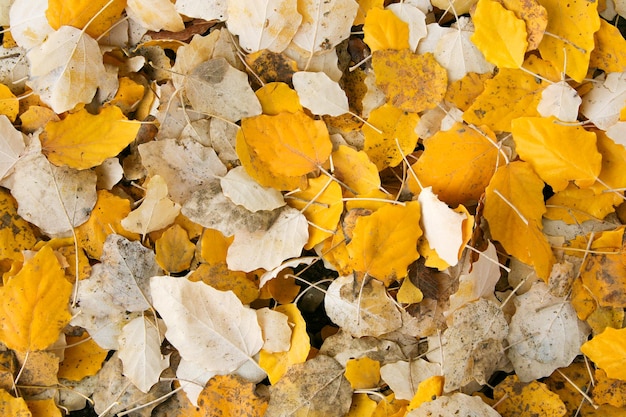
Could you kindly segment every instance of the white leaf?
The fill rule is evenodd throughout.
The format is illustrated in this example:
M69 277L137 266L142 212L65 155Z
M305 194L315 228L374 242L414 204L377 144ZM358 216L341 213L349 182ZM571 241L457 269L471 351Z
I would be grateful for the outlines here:
M463 236L462 223L468 216L454 211L445 203L441 202L438 198L432 191L432 187L426 187L419 194L418 199L421 209L421 215L420 222L426 238L430 247L437 252L438 256L451 266L455 266L458 262L461 248L463 245Z
M5 115L0 115L0 179L1 179L8 175L12 169L24 152L26 147L24 139L25 135L19 131L15 129L13 125Z
M39 46L54 29L49 24L46 15L46 11L48 7L48 0L15 0L12 5L9 14L11 30L11 34L18 45L27 50Z
M540 101L537 107L537 111L544 117L554 116L562 121L573 122L577 122L579 108L582 101L577 91L570 86L566 81L560 81L559 82L551 84L543 90Z
M194 110L208 115L217 116L233 122L261 114L262 110L258 99L249 84L247 74L234 68L223 58L215 58L206 61L196 67L187 77L185 81L185 92Z
M154 384L158 382L162 371L166 369L170 366L169 360L170 355L165 356L161 354L161 344L164 338L165 327L161 319L157 320L159 328L151 321L144 317L138 317L126 324L122 330L119 340L119 346L118 355L123 364L123 374L130 379L133 384L141 391L147 393Z
M339 82L343 74L342 70L339 69L338 64L338 55L334 49L320 52L314 55L307 51L301 48L292 42L287 49L282 53L286 56L296 62L298 68L301 68L311 72L323 72L327 74L329 78L334 81Z
M294 0L239 0L228 2L228 19L226 23L230 32L239 36L239 43L248 53L255 52L263 49L267 49L273 52L280 53L289 45L302 21L302 17L298 12L298 2Z
M408 24L409 28L409 44L411 51L416 51L419 41L427 35L426 17L425 13L415 6L408 4L405 2L391 4L385 8L391 11L400 19Z
M441 368L439 364L431 363L420 358L409 362L404 361L400 361L384 365L380 369L381 378L388 384L397 399L411 400L414 396L417 390L419 383L432 376L441 375Z
M176 32L184 30L185 28L182 18L178 13L174 4L169 0L127 0L126 10L127 16L149 30L156 31L166 30Z
M213 57L217 41L220 35L220 30L215 30L206 36L196 34L188 44L181 46L177 49L176 60L172 68L172 79L174 86L178 89L183 88L185 78L196 67L203 62ZM176 5L178 8L178 1ZM197 4L202 4L197 2Z
M194 0L176 0L175 7L177 12L188 17L203 19L208 21L215 20L222 21L226 20L227 12L228 0L204 0L200 1Z
M287 268L293 268L298 266L302 264L310 265L314 262L320 259L317 257L300 257L283 263L277 267L264 273L260 278L259 283L259 288L263 287L266 283L275 278L276 278L281 271Z
M301 48L307 51L312 55L318 52L333 50L340 42L349 37L351 28L357 13L358 5L354 0L329 0L325 1L313 0L303 0L298 2L298 9L303 18L302 23L292 41Z
M289 325L287 315L277 311L267 308L263 308L256 311L258 322L262 330L264 342L263 346L263 350L270 352L284 352L289 350L291 343L292 330Z
M168 198L168 189L164 179L158 175L155 175L145 184L146 188L145 198L139 207L128 214L121 222L122 225L126 230L144 235L152 231L161 229L173 223L180 211L180 206Z
M111 190L123 177L124 172L122 167L117 157L105 159L102 164L94 168L94 170L97 175L97 188Z
M97 200L96 187L97 178L94 172L87 170L80 171L67 167L58 167L50 163L42 154L35 153L24 156L16 163L12 177L11 193L18 202L18 214L31 223L35 224L46 234L53 237L66 236L70 235L72 229L87 221Z
M347 97L345 93L340 87L338 83L332 80L324 72L309 72L301 71L293 74L292 80L294 87L300 99L301 104L308 109L315 115L323 115L338 116L349 112L349 106Z
M282 194L276 189L269 187L264 187L259 184L251 177L247 173L244 167L240 166L230 170L225 176L220 179L220 182L224 195L236 204L244 207L252 212L256 212L262 210L273 210L286 204Z
M593 82L593 88L586 94L582 97L581 113L599 128L603 130L606 130L619 121L620 113L626 99L626 72L620 73L608 73L604 82L601 86Z
M401 315L396 306L387 294L383 283L377 280L372 279L365 286L358 285L355 291L353 276L337 277L328 287L324 301L325 310L329 318L341 328L356 337L371 336L377 337L381 335L399 329L402 325Z
M217 290L202 282L192 282L185 278L158 276L151 279L150 286L154 306L167 325L166 337L178 350L183 358L197 363L205 369L224 374L232 372L248 361L260 350L263 344L262 332L257 320L255 311L242 305L232 291L225 292Z
M197 407L197 400L203 388L210 379L218 374L214 371L210 371L199 367L197 363L185 359L181 357L179 364L176 370L176 377L180 380L180 384L187 397L192 404Z
M243 230L236 233L233 243L228 249L226 261L229 269L249 272L261 268L269 270L279 266L284 260L299 256L309 237L307 218L299 211L289 206L281 210L278 217L267 231L260 230L255 232L250 232Z
M226 174L227 170L213 149L202 145L189 139L180 141L171 139L152 141L142 144L138 148L142 162L150 175L154 176L158 175L165 181L169 195L174 202L181 204L188 200L196 189L206 186L207 182Z
M508 340L510 347L507 351L507 355L511 361L521 382L527 382L550 375L555 369L568 366L580 352L580 346L586 341L589 332L587 326L579 320L571 303L563 297L553 297L544 282L536 282L529 291L515 299L516 311L511 320Z
M611 138L614 142L626 147L626 122L619 121L611 126L606 132L607 136Z
M455 393L449 396L439 396L434 400L424 403L417 408L406 414L406 417L432 417L455 416L478 417L501 417L499 413L490 406L485 403L480 397L467 395L462 393Z
M69 26L63 27L49 35L43 44L32 49L26 54L30 63L31 73L30 78L27 83L41 99L57 113L62 113L73 108L80 103L89 103L94 96L101 82L107 75L102 59L102 54L97 42L79 29Z

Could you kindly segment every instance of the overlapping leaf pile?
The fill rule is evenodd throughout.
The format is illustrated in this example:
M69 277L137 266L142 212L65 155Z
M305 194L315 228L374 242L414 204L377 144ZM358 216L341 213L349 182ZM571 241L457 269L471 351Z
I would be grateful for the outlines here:
M0 76L0 269L0 413L4 416L59 416L90 404L99 415L172 416L286 416L569 415L579 408L585 416L625 415L626 204L626 42L610 19L626 12L621 2L530 0L381 1L240 0L220 1L180 0L13 0L0 3L0 24L5 27Z

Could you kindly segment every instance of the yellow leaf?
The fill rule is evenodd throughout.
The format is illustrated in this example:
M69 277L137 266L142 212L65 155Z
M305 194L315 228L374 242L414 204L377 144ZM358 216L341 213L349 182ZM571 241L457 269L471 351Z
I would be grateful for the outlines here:
M602 244L595 240L592 249L600 253L589 253L586 257L586 261L581 268L580 272L583 284L586 290L592 294L593 298L600 306L607 307L614 307L619 308L626 304L626 270L624 267L626 263L626 245L622 240L618 245L599 246ZM624 229L622 228L611 232L603 232L603 236L609 233L614 233L623 238Z
M251 159L258 159L272 173L282 176L298 176L307 174L315 170L327 160L332 150L332 146L326 126L323 121L310 119L304 112L288 113L283 112L273 116L264 115L243 119L241 123L241 131L249 150Z
M306 324L300 312L295 304L287 304L276 307L275 311L285 314L288 318L292 331L290 350L286 352L277 352L271 353L261 349L259 359L259 366L267 372L271 385L275 384L285 373L291 365L305 362L309 354L310 348L310 344L309 337L306 331Z
M219 375L210 379L198 397L198 403L200 407L196 415L200 417L220 416L221 417L237 417L241 416L252 417L263 417L268 404L268 398L257 396L256 389L256 385L249 381L238 375L232 374L230 375Z
M594 48L594 34L600 27L600 20L597 10L598 1L580 0L572 0L567 3L567 7L559 0L539 0L539 3L548 11L548 23L545 31L551 35L544 36L539 46L539 50L543 59L551 62L559 71L567 74L580 83L587 74L591 52ZM565 62L568 68L563 67Z
M79 246L83 248L92 259L100 259L104 242L109 234L114 233L121 235L131 240L139 240L141 236L136 233L130 232L123 228L120 221L130 213L130 201L124 198L119 197L105 190L98 190L96 203L87 222L79 226L75 230Z
M58 339L59 334L71 318L68 308L68 303L73 286L65 279L64 273L54 253L50 247L44 247L32 258L25 262L20 272L16 275L4 286L0 288L0 340L11 349L22 352L45 349Z
M377 402L369 398L367 394L363 393L353 394L352 402L349 413L344 417L371 417L373 413L377 406Z
M478 74L471 72L460 79L449 84L444 100L452 103L462 111L466 111L475 100L485 89L485 81L492 78L494 74L488 73Z
M477 201L483 193L498 165L503 163L504 159L497 149L495 135L487 128L483 127L479 130L474 129L457 122L450 130L437 132L434 136L424 140L425 151L411 167L424 187L432 186L432 190L439 198L450 206ZM411 174L407 185L413 194L419 194L421 189ZM441 164L442 159L447 162Z
M125 115L136 109L142 99L143 99L145 91L145 87L141 84L134 81L128 77L120 77L118 90L110 103L119 107Z
M363 29L364 33L364 40L372 52L389 49L400 50L409 48L409 25L396 16L393 11L380 8L372 8L365 17Z
M226 262L227 251L235 236L233 236L226 238L220 231L213 229L204 229L199 244L200 252L200 256L203 262L211 264Z
M29 249L36 243L36 238L33 230L30 224L17 214L17 205L14 199L8 191L4 189L0 189L0 218L2 218L2 222L0 222L0 259L10 259L18 261L23 261L22 251Z
M620 189L626 187L626 148L622 145L617 143L607 136L605 132L599 130L595 132L597 137L597 148L602 156L602 167L597 182L590 187L597 195L602 193L606 194L607 187L611 189ZM613 192L609 193L614 197L614 205L617 205L623 201L621 192Z
M43 128L49 121L58 121L60 120L57 114L49 108L36 105L32 105L19 116L22 123L21 129L24 134L33 133L40 128Z
M70 336L66 337L66 341L69 347L65 349L63 361L59 365L58 377L67 379L73 381L79 381L85 377L94 375L101 369L109 351L103 349L86 333L82 336L76 337Z
M417 390L414 396L411 400L407 409L410 410L417 408L422 404L426 402L431 401L442 395L445 379L443 376L434 375L426 379L419 383Z
M418 238L423 234L419 226L420 214L420 207L418 202L412 201L403 206L390 204L379 209L371 215L359 217L356 222L351 242L346 246L351 259L351 265L355 271L365 273L383 282L387 286L395 280L406 276L408 266L419 257L416 247Z
M168 228L155 243L156 260L160 267L169 274L182 272L190 268L191 262L193 258L195 250L195 245L189 239L187 232L180 226L175 224Z
M61 410L57 406L54 399L50 399L34 400L30 400L26 402L28 407L32 414L32 417L63 417Z
M392 194L386 193L379 189L377 189L365 194L360 194L355 196L354 199L348 200L346 203L346 210L359 209L366 209L374 211L390 203L390 201L394 200L394 196Z
M43 151L50 161L56 165L65 165L78 169L87 169L99 165L106 159L117 155L135 139L141 125L137 122L128 121L117 106L107 106L97 115L92 115L84 109L69 115L64 119L58 122L52 121L46 124L44 132L40 137Z
M543 198L543 181L537 176L528 163L518 161L499 168L494 175L485 192L485 204L483 214L489 225L489 229L494 240L499 241L508 253L522 262L533 266L538 276L547 281L553 264L555 260L549 243L541 231L542 223L542 217L546 210Z
M519 69L502 68L494 78L485 81L485 90L464 113L463 118L466 122L476 125L486 125L495 132L502 131L511 132L511 120L524 116L539 116L537 106L541 99L541 93L549 84L531 74ZM531 55L523 64L524 68L551 81L558 82L561 75L548 62Z
M71 283L74 283L77 275L79 280L86 279L91 275L91 266L88 258L82 248L78 247L78 257L76 254L73 239L69 245L62 246L57 249L57 253L63 256L67 260L68 266L66 269L66 276ZM76 270L76 258L78 258L78 274Z
M357 12L357 15L353 24L354 26L364 24L365 18L370 11L375 8L384 9L384 0L358 0L359 8Z
M262 289L267 289L270 296L280 304L288 304L292 302L300 292L301 288L296 282L295 276L293 275L294 271L290 268L286 268L279 272L276 278L269 281Z
M347 250L346 240L344 235L343 228L339 227L332 239L327 239L324 243L323 249L324 259L330 263L339 273L341 276L346 275L352 272L350 265L350 256Z
M32 415L28 408L26 403L22 397L15 398L3 389L0 389L0 415L7 417L32 417Z
M544 35L547 24L548 18L547 12L545 8L539 4L537 0L503 0L502 3L505 8L515 13L518 18L523 19L526 24L528 47L529 51L537 49Z
M17 98L6 85L0 83L0 114L6 115L11 122L15 122L16 119L19 112L19 101Z
M523 64L525 51L528 47L526 25L524 21L516 17L514 13L498 2L493 0L479 0L472 17L475 27L475 31L471 38L472 41L484 55L489 62L501 68L518 68Z
M415 54L407 49L400 50L388 50L374 51L372 55L372 66L376 75L376 85L383 90L390 104L404 111L417 113L433 108L442 101L446 91L448 81L447 70L437 63L432 53Z
M213 264L200 264L192 273L188 279L193 282L201 281L210 286L221 291L232 291L243 304L249 304L259 297L259 289L257 285L247 277L246 273L239 271L233 271L228 269L226 262L220 262Z
M256 95L262 107L263 114L270 115L276 115L282 112L296 113L303 110L297 93L286 84L281 82L273 82L266 84L255 92Z
M592 189L580 189L571 183L566 189L558 192L546 201L547 210L544 217L555 220L562 220L568 224L579 224L587 220L596 219L603 219L610 213L614 212L615 194L611 193L604 193L596 195Z
M545 384L535 381L533 381L527 384L520 382L516 375L511 375L495 387L494 392L494 398L498 400L502 399L495 408L502 416L510 416L533 415L549 417L563 417L566 413L566 409L565 405L558 395L549 390Z
M383 132L381 134L368 125L364 125L362 130L365 136L364 150L371 161L375 164L379 171L385 168L398 165L403 159L403 155L407 155L413 152L419 138L415 131L416 126L419 121L419 116L415 113L408 113L387 103L371 112L367 122Z
M393 393L380 400L374 412L370 417L402 417L406 414L409 401L403 400L397 400Z
M553 117L548 118L534 117L520 117L512 121L511 128L517 151L521 158L530 163L538 175L556 191L565 190L570 180L575 182L579 187L589 187L595 182L601 169L602 157L596 147L596 135L579 126L563 124Z
M342 191L340 186L333 180L325 176L321 176L309 180L309 186L306 190L290 194L289 199L287 201L289 205L301 211L304 215L309 223L309 238L304 248L309 250L333 234L336 229L343 210Z
M626 41L617 27L600 18L600 28L594 35L595 46L590 55L589 67L601 69L606 72L622 72L626 70Z
M372 162L365 151L358 151L348 146L341 145L331 154L334 167L334 175L358 194L366 194L380 188L380 179L377 166Z
M121 18L126 6L126 0L114 0L110 5L108 0L49 0L46 15L48 22L53 29L58 29L62 26L73 26L79 29L84 29L88 22L89 24L85 32L94 38L98 37L104 33L116 22ZM90 20L97 14L97 17L91 23Z
M593 390L593 400L598 404L608 404L613 406L622 408L626 407L626 381L609 378L604 370L600 369L595 369L595 376L596 384Z
M396 299L399 303L408 304L420 303L423 299L423 294L421 290L412 283L410 279L405 278L402 283L400 288L397 294Z
M595 336L581 346L581 352L591 359L598 367L604 370L609 378L618 379L626 382L626 328L615 329L609 327L603 332Z
M351 385L353 389L357 390L360 389L368 389L377 387L380 380L380 362L372 359L366 356L356 359L350 359L346 362L344 375Z

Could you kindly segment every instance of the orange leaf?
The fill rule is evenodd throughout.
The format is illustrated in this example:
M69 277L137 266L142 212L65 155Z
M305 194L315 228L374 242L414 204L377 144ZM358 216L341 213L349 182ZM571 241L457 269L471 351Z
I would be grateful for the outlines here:
M7 284L0 288L0 340L11 349L22 352L45 349L58 339L60 332L70 320L71 316L68 310L68 302L73 287L65 278L63 270L51 248L47 246L39 251L33 258L25 262L20 272L9 280Z
M600 368L604 370L609 378L618 379L626 381L626 328L616 329L608 327L605 331L595 336L589 341L585 342L581 347L581 352L587 356Z

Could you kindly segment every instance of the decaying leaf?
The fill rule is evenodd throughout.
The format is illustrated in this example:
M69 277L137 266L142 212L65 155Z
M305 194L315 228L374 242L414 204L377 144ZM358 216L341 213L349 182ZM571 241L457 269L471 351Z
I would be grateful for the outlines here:
M511 375L495 387L494 392L494 399L501 400L495 408L501 415L518 415L526 413L534 413L538 415L549 417L561 417L566 415L566 408L559 396L549 390L545 384L535 381L528 383L522 383L516 375Z
M423 404L419 407L409 412L405 417L421 417L457 415L491 417L498 417L501 415L477 396L471 396L461 393L455 393L450 396L441 396L434 400Z

